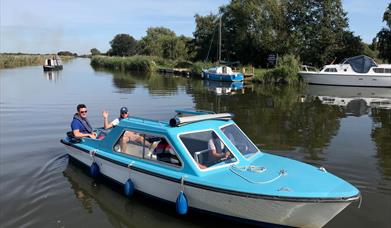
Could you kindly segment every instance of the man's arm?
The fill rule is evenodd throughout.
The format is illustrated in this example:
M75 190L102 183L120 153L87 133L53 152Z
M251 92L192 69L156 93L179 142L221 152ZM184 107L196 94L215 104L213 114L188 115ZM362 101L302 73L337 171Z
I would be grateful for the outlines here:
M96 133L94 132L90 134L91 133L81 133L79 129L75 129L74 131L73 129L73 133L75 137L83 138L84 137L89 137L95 139L96 137Z
M107 111L103 111L102 114L104 121L104 129L108 129L113 127L113 124L108 122L108 113Z

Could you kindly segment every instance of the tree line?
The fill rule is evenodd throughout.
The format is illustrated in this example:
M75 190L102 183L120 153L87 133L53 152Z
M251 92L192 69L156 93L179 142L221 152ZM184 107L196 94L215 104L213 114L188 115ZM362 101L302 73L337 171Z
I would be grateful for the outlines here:
M249 64L262 67L267 65L267 56L272 53L280 56L289 55L294 55L304 64L317 66L340 61L347 57L364 54L374 58L380 58L391 63L391 2L384 13L383 19L388 27L381 29L370 45L364 43L361 38L349 30L347 14L342 7L341 0L326 0L322 1L304 0L232 0L229 4L221 6L218 14L210 14L205 16L195 15L196 28L193 34L194 38L176 35L174 31L163 27L154 27L147 29L147 35L138 40L128 34L117 34L110 43L111 48L106 54L110 56L125 56L140 55L157 56L165 59L193 61L216 61L218 56L219 30L219 22L221 18L221 55L223 60L230 61L238 61L242 64ZM102 54L95 48L90 50L92 55Z

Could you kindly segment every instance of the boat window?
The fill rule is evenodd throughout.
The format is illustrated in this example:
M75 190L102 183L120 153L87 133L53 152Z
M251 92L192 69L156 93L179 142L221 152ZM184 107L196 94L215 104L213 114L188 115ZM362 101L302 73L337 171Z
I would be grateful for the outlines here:
M126 129L117 142L114 147L114 151L134 156L141 158L143 158L143 155L145 148L148 149L148 141L146 144L144 135L133 131L127 130Z
M170 143L163 137L154 135L144 134L138 133L134 131L126 130L121 136L117 142L114 147L114 151L117 152L122 153L140 158L152 160L159 162L167 163L172 165L181 166L181 163L176 153Z
M236 159L220 138L214 131L210 130L210 131L197 132L184 134L179 137L189 152L199 168L204 169L211 167L221 166L222 165L232 163L236 161Z
M222 128L222 130L225 135L231 142L239 151L242 155L247 156L249 156L259 151L258 149L247 137L239 128L236 124L232 124Z
M173 165L177 166L181 166L181 162L172 146L166 138L158 136L150 135L145 135L145 140L147 145L148 144L149 145L145 152L144 158Z
M386 68L385 71L385 73L391 73L391 68Z
M385 68L373 68L373 71L376 73L385 73Z
M337 69L335 68L329 68L325 69L325 72L337 72Z

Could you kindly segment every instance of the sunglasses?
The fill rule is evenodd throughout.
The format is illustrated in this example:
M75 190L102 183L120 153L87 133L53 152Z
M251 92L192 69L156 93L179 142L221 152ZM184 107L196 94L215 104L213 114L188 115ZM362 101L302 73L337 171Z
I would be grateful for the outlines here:
M127 112L125 113L121 113L121 115L129 114Z
M80 111L81 114L86 113L87 113L87 109L86 111Z

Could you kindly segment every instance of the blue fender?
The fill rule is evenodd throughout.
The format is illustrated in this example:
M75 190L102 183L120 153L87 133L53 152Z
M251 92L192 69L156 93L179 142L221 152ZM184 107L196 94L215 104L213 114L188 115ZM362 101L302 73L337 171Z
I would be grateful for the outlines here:
M100 170L99 167L96 162L93 162L91 166L90 167L90 174L93 178L97 178L100 174Z
M124 193L127 197L131 197L133 195L134 191L134 185L130 178L126 181L126 182L124 186Z
M176 212L181 215L185 215L187 213L188 209L188 203L187 198L184 192L182 191L181 191L178 196L176 200Z

